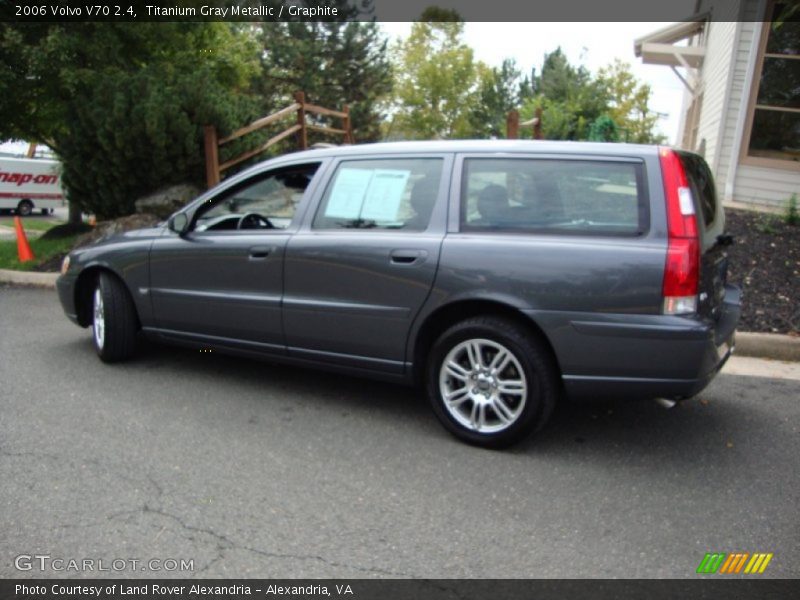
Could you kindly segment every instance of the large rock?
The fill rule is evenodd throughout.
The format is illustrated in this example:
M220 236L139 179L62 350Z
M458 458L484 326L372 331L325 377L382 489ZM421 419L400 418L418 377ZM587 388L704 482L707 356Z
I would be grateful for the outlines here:
M151 227L157 224L161 219L152 214L145 213L131 215L113 220L98 222L93 230L79 237L74 247L77 248L85 246L104 238L115 234L137 229Z
M166 218L181 208L200 195L201 191L193 185L187 184L181 184L162 189L149 195L136 200L135 205L137 213L153 214L162 219Z

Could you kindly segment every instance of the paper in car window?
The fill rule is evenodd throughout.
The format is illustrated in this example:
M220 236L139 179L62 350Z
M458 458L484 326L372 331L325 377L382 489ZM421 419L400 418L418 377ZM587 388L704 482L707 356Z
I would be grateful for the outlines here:
M374 171L364 202L361 218L378 221L398 221L398 214L403 194L411 172L407 170L399 170L379 169Z
M411 172L407 170L373 169L375 170L344 168L338 172L325 212L326 217L350 219L367 219L377 221L397 221L403 194Z
M331 217L349 219L358 219L373 176L374 171L370 169L363 169L343 168L338 172L325 212L325 217Z

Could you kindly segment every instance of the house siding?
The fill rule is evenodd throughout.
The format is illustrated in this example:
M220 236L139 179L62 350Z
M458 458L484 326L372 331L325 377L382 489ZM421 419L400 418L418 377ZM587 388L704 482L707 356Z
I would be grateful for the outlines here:
M768 208L785 208L792 194L797 194L800 198L800 173L783 169L756 167L749 165L740 164L737 171L734 190L734 200L740 203L751 204Z
M737 22L732 21L714 21L707 24L706 41L706 55L700 76L702 83L700 90L703 94L703 99L698 130L697 143L706 145L704 155L707 161L712 167L718 163L718 156L722 149L719 134L722 120L726 111L725 102L730 72L732 45L731 41L735 36Z
M745 90L746 76L750 59L750 52L757 27L754 21L746 21L736 24L740 31L731 76L727 109L724 116L724 124L720 132L719 149L716 162L712 163L716 178L717 186L720 191L724 190L726 185L731 163L731 159L734 154L738 156L739 148L735 146L737 142L736 130L742 103L749 102L749 89Z
M697 3L696 12L711 11L713 21L708 24L705 35L706 57L699 75L701 83L699 91L703 93L703 102L698 128L697 143L705 146L704 156L714 172L718 192L728 201L768 208L784 207L789 197L794 193L800 195L800 172L787 169L741 164L741 145L749 143L736 132L744 125L740 122L740 112L747 107L751 89L746 80L751 61L756 57L763 5L759 0L745 0L730 2L720 2L713 0L702 0ZM685 96L684 109L689 105ZM730 170L733 162L736 171Z

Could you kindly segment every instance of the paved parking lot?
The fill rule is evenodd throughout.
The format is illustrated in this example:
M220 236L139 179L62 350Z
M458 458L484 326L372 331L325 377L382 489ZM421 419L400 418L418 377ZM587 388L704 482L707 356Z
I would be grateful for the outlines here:
M702 396L667 411L653 402L561 407L550 426L535 439L509 452L492 452L466 446L447 436L414 390L361 380L152 345L128 365L104 366L95 357L88 333L65 320L52 291L0 287L0 576L11 577L40 575L14 569L15 556L35 553L68 559L193 559L195 570L174 575L212 577L692 577L705 552L773 552L765 577L800 577L800 381L721 375ZM164 572L145 571L137 575L165 576Z

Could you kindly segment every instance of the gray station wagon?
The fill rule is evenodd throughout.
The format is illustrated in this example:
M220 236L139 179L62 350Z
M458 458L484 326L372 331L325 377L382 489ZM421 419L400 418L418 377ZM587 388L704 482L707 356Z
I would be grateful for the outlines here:
M704 389L733 350L735 329L740 313L740 291L728 284L723 213L709 169L701 157L674 149L634 145L509 141L460 141L376 144L306 151L266 161L221 183L172 216L163 226L117 235L66 256L57 288L66 316L82 327L92 326L95 349L103 361L115 362L132 356L138 333L163 341L416 384L425 389L437 417L450 432L470 443L495 447L509 445L544 425L560 397L593 395L687 398Z

